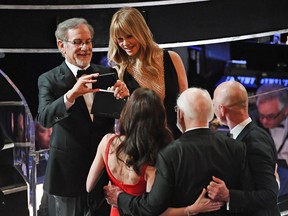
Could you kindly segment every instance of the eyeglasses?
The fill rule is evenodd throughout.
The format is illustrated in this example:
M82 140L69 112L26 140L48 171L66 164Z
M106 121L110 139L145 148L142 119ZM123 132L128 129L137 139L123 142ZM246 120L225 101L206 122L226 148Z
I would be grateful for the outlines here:
M85 43L86 46L91 46L93 43L94 42L90 39L85 41L85 42L80 39L76 39L72 41L68 41L68 40L64 42L68 42L72 44L77 47L83 47Z
M284 109L280 110L278 113L274 114L264 115L260 113L259 114L259 119L263 120L264 118L269 121L271 121L275 119L280 116L280 115L283 111Z

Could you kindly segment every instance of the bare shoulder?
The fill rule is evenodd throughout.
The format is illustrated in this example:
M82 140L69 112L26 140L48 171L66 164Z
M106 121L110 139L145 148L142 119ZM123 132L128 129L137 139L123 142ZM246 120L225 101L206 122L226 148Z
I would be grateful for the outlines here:
M107 144L109 141L115 134L111 133L109 133L104 136L99 144L97 152L98 151L102 152L101 153L105 152Z
M179 93L181 93L188 88L188 83L187 79L186 72L183 62L179 54L173 51L168 51L174 66L175 67L178 78L179 89Z
M180 55L174 51L169 50L168 52L173 62L175 60L176 61L180 61L178 60L182 61Z

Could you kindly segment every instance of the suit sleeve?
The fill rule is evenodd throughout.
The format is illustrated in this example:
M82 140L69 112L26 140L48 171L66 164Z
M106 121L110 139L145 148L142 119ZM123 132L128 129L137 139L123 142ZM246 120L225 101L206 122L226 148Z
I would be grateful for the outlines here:
M164 211L170 206L171 194L172 189L173 191L173 183L171 183L174 179L173 175L173 171L169 168L168 164L163 155L159 154L157 161L157 171L155 181L150 192L137 197L123 193L120 194L118 198L118 208L121 215L125 215L150 216L160 215Z
M39 77L38 81L39 99L38 114L37 118L38 120L43 126L48 128L53 126L56 122L60 121L63 118L69 115L69 113L66 109L66 107L64 101L64 95L66 92L61 95L57 96L55 86L52 81L48 77L45 73Z
M230 211L237 212L258 212L264 209L273 209L277 204L277 200L278 186L274 175L275 163L275 157L274 152L272 147L273 141L269 137L262 133L250 134L248 138L245 140L247 147L248 164L250 169L251 175L251 181L247 188L241 191L237 190L230 190Z

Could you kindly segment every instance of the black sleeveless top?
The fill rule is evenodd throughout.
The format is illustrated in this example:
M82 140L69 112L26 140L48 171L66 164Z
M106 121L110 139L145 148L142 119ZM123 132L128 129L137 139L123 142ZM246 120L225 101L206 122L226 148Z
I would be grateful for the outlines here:
M165 88L165 92L164 105L166 110L167 122L169 127L173 134L175 139L179 137L181 133L177 127L176 125L177 119L177 114L174 109L178 95L179 95L179 87L177 73L173 63L168 52L169 51L164 50L164 72ZM130 92L130 95L136 89L140 87L138 83L132 76L128 71L125 71L123 78L126 85Z

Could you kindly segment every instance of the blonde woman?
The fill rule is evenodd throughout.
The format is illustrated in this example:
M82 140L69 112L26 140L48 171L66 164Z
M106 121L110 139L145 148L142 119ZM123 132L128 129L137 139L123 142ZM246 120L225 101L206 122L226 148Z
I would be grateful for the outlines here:
M177 117L174 108L178 95L188 88L188 84L185 69L182 61L180 57L176 52L164 50L153 40L152 34L142 14L135 8L126 7L119 10L113 15L110 27L110 36L108 54L108 59L111 65L116 64L116 68L118 69L118 74L121 80L125 82L131 94L136 88L143 87L154 90L160 97L164 104L166 110L168 127L173 131L174 138L178 138L181 134L176 125Z

